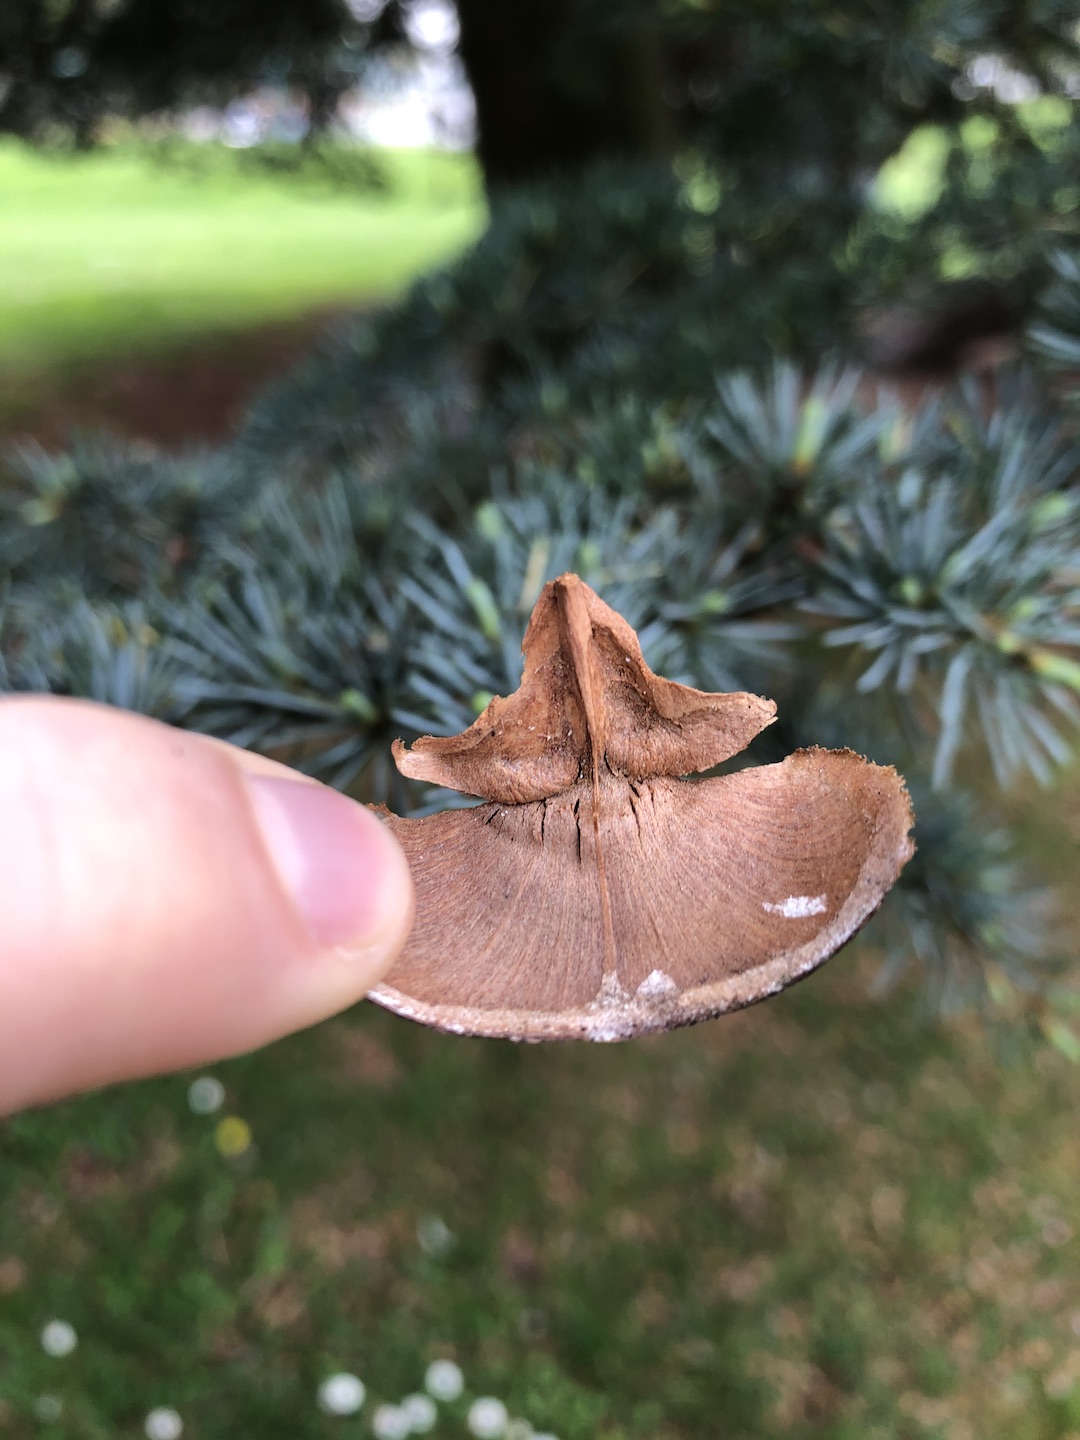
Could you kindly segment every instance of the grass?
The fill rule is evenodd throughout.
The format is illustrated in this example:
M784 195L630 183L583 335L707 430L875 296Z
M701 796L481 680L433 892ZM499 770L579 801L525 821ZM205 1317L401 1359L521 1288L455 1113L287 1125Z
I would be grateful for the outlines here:
M466 1373L467 1395L441 1408L436 1436L464 1436L468 1400L487 1393L561 1440L773 1440L1080 1440L1080 1213L1078 1205L1080 1070L1048 1047L1006 1053L975 1020L947 1027L919 1021L909 997L866 998L871 952L849 950L805 984L738 1017L621 1047L523 1046L441 1037L368 1006L256 1055L214 1067L227 1098L215 1115L190 1112L187 1075L134 1085L0 1124L0 1433L13 1440L136 1437L152 1407L175 1407L189 1440L368 1438L375 1408L415 1390L433 1358L453 1357ZM319 1383L340 1370L360 1375L369 1395L358 1417L330 1418L315 1404ZM1040 824L1049 880L1075 867L1076 823L1045 815ZM39 1333L57 1317L76 1327L79 1348L63 1359L44 1354ZM1080 812L1080 773L1062 798L1066 818Z
M436 1435L461 1437L468 1398L487 1392L562 1440L790 1437L794 1440L1053 1439L1080 1434L1080 1259L1075 1238L1079 1073L1053 1052L1003 1065L981 1032L923 1028L903 998L886 1005L865 1001L854 962L847 957L795 992L719 1024L620 1047L516 1047L435 1036L369 1007L215 1072L227 1088L226 1110L210 1118L188 1112L186 1077L153 1081L7 1123L0 1205L0 1432L9 1437L135 1437L153 1406L174 1406L197 1440L370 1436L373 1407L414 1390L432 1358L453 1356L465 1371L468 1395L443 1409ZM331 1420L315 1406L319 1382L342 1369L363 1377L369 1401L357 1419ZM54 1317L74 1324L80 1345L63 1360L42 1353L38 1333ZM42 1395L62 1401L62 1415L45 1424Z
M259 173L222 148L196 167L182 149L171 163L160 149L122 145L87 155L41 154L8 140L0 144L0 192L4 203L0 231L0 376L11 404L73 368L134 352L166 348L184 338L289 318L319 307L357 303L401 289L420 271L448 257L476 234L484 215L476 169L470 156L402 151L377 157L388 181L385 190L338 190Z

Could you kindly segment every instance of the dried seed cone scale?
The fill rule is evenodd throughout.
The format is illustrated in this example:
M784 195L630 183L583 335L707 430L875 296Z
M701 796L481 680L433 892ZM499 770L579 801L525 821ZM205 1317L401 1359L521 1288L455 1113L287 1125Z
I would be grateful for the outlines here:
M735 756L776 717L774 703L746 693L709 694L660 678L647 668L634 630L575 575L565 574L544 587L525 634L523 683L513 696L494 699L476 722L459 736L420 738L410 751L395 741L394 756L401 773L481 797L489 803L408 820L382 812L409 857L417 892L417 921L406 949L371 998L402 1015L453 1033L513 1038L615 1040L711 1018L776 993L833 955L873 913L913 852L911 807L901 777L848 751L802 750L778 764L700 780L685 778Z

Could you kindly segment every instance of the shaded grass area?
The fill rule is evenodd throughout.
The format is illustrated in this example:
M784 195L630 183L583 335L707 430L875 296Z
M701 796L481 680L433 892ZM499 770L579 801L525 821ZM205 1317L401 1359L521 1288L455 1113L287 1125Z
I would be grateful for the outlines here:
M462 1436L469 1397L487 1392L562 1440L592 1437L827 1437L831 1440L970 1440L989 1435L1048 1440L1080 1434L1080 1258L1075 1237L1080 1074L1049 1049L1005 1063L977 1025L953 1031L919 1024L906 997L872 1004L850 953L792 992L718 1024L616 1047L522 1047L439 1036L369 1007L216 1071L228 1094L219 1116L190 1114L186 1078L161 1079L9 1121L0 1131L0 1393L5 1436L135 1436L152 1406L174 1405L194 1437L369 1435L372 1407L414 1390L433 1357L453 1356L466 1372L467 1396L442 1409L436 1435ZM360 1374L370 1395L358 1418L331 1419L315 1406L318 1383L340 1369ZM63 1360L42 1353L39 1331L56 1316L76 1326L80 1346ZM52 1424L34 1417L43 1394L64 1402Z
M483 221L483 208L475 163L466 155L390 151L376 158L386 184L379 188L334 189L232 163L227 152L194 165L175 163L157 150L131 145L84 155L40 153L8 140L0 145L0 376L9 410L64 372L144 348L162 350L181 338L296 316L309 310L394 294L424 268L445 259L475 236Z

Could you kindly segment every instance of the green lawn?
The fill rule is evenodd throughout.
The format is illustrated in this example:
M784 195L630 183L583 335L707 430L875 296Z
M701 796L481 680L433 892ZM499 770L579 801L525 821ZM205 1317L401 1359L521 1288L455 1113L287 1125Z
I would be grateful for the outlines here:
M395 292L425 268L450 256L478 232L483 214L478 175L470 156L398 152L377 157L389 181L385 190L347 192L250 173L226 151L191 170L142 147L116 148L85 156L42 155L10 141L0 144L0 382L18 391L75 366L148 347L164 347L181 338L291 317L320 306L357 302Z
M9 1122L0 1141L0 1433L15 1440L135 1440L150 1409L167 1405L183 1416L186 1440L308 1440L371 1436L374 1409L416 1390L431 1360L451 1356L463 1369L468 1393L442 1409L435 1436L464 1437L468 1401L486 1393L561 1440L986 1440L1074 1440L1080 1432L1080 1263L1076 1190L1080 1073L1052 1051L1006 1064L975 1025L954 1033L919 1025L907 997L871 1004L850 954L789 994L717 1024L617 1047L523 1046L441 1037L369 1007L251 1058L214 1068L227 1096L217 1115L190 1113L187 1076L151 1082ZM316 1406L319 1383L341 1370L361 1376L369 1397L358 1417L328 1418ZM61 1359L44 1353L39 1334L55 1318L75 1326L79 1347Z

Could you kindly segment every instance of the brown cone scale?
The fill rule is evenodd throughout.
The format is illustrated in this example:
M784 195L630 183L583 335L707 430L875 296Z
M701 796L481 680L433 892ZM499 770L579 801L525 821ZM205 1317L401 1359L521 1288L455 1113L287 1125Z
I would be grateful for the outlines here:
M901 777L848 751L803 750L776 764L703 780L683 778L730 759L775 718L774 703L746 693L709 694L656 677L645 663L634 630L576 576L566 574L544 587L525 634L523 683L512 697L494 699L475 723L459 736L420 738L410 751L396 741L394 756L401 773L482 797L488 804L410 820L384 814L408 856L417 892L417 921L405 950L371 998L402 1015L449 1032L530 1040L574 1038L610 1041L711 1018L776 993L833 955L873 913L911 855L911 807Z

